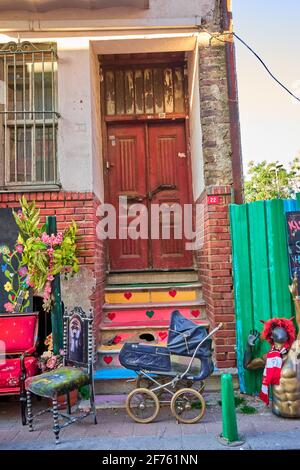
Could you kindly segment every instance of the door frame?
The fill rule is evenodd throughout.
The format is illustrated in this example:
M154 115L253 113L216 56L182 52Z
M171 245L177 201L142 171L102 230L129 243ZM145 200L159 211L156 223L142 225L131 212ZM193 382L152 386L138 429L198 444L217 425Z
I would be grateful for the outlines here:
M107 166L108 162L108 128L109 124L144 123L146 129L146 123L159 123L163 122L167 123L184 122L185 128L186 149L187 157L188 184L191 189L189 195L191 199L191 203L194 205L193 195L192 170L190 136L189 113L189 98L188 85L187 60L180 62L184 68L183 82L184 104L184 112L170 115L159 118L157 116L145 115L105 116L105 93L102 76L101 56L99 56L100 98L101 127L102 141L103 180L104 182L104 196L105 202L109 200L109 170ZM107 272L135 272L131 269L123 270L111 270L110 265L108 243L105 243L105 254L106 268ZM148 136L148 132L145 132L146 144L146 165L147 177L149 172L148 157L149 149ZM147 271L174 271L185 270L188 268L168 269L163 269L159 270L148 267ZM133 66L137 64L133 53L133 59L126 59L126 63ZM168 59L168 65L171 67L179 63ZM153 65L153 59L148 61L143 59L144 64ZM193 264L195 263L194 254L193 255ZM142 272L142 270L136 270L136 272ZM152 265L152 259L148 259L150 260ZM152 55L149 52L149 57ZM168 53L165 54L167 58Z

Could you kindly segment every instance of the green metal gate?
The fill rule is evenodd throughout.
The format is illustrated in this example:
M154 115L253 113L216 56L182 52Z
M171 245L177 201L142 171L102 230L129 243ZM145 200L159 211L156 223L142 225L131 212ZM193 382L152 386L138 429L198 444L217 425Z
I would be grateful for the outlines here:
M252 395L260 391L262 371L248 371L243 368L243 358L247 337L251 328L261 331L263 326L260 321L275 317L285 317L290 318L293 312L292 300L288 288L290 281L289 276L286 234L285 210L296 210L296 201L292 202L293 208L286 208L286 201L278 200L261 201L240 205L231 204L230 209L230 217L233 259L233 271L236 323L237 339L237 358L240 386L241 391ZM268 351L268 344L264 341L256 348L255 357L260 356Z

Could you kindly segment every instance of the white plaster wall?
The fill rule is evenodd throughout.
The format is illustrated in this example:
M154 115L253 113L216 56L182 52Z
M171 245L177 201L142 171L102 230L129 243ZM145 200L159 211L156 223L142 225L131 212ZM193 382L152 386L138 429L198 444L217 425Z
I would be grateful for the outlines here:
M58 134L57 151L59 178L64 190L69 191L91 191L93 186L92 173L93 175L92 154L92 128L90 72L90 53L88 49L74 50L66 50L60 46L60 42L58 40L58 110L61 115L58 126Z
M97 9L63 8L42 12L34 12L26 11L26 2L24 2L23 11L14 7L13 10L1 11L1 20L8 20L21 21L32 20L41 21L40 25L41 29L45 26L47 21L64 19L72 21L76 19L83 21L91 19L100 20L99 26L107 20L114 20L118 19L122 21L126 20L131 23L135 20L152 22L153 19L187 18L204 17L209 20L212 18L216 0L149 0L149 9L119 6L108 7ZM20 5L21 1L17 4Z
M100 87L99 66L98 56L90 43L90 57L91 79L91 96L92 140L92 161L93 183L93 190L95 194L101 202L104 202L104 186L103 151L101 117Z
M189 96L189 102L190 108L189 112L190 134L190 145L192 168L193 194L195 202L197 200L203 190L205 185L204 180L203 150L202 147L202 134L200 116L199 76L199 65L198 46L196 45L195 50L188 53L188 74Z

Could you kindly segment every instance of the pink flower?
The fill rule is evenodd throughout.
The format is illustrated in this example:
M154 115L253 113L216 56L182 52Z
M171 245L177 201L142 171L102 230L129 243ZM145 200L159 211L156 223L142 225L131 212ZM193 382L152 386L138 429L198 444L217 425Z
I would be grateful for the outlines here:
M49 281L53 281L54 280L54 276L50 274L47 276L47 280Z
M25 266L21 267L19 270L19 274L21 277L25 276L28 272L28 268Z
M7 313L8 311L9 313L13 312L14 308L14 305L10 302L8 302L4 304L4 307Z
M51 369L55 368L57 360L55 356L52 356L46 363L46 367L50 369Z
M23 213L21 209L20 208L17 212L18 219L19 218L22 220L24 217Z
M23 245L19 244L17 245L16 246L16 250L18 253L22 253L24 249Z

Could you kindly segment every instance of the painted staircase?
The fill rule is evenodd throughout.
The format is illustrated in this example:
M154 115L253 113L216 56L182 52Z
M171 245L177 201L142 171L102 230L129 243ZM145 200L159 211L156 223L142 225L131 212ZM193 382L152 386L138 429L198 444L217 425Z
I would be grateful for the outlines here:
M104 394L126 392L133 387L125 382L136 377L135 372L127 370L120 365L118 357L123 344L127 342L142 342L153 345L166 346L171 314L176 308L185 316L197 323L209 327L205 311L205 303L202 298L201 286L195 271L164 272L151 272L110 274L107 279L102 322L100 328L100 333L97 362L95 369L95 375L96 393Z

